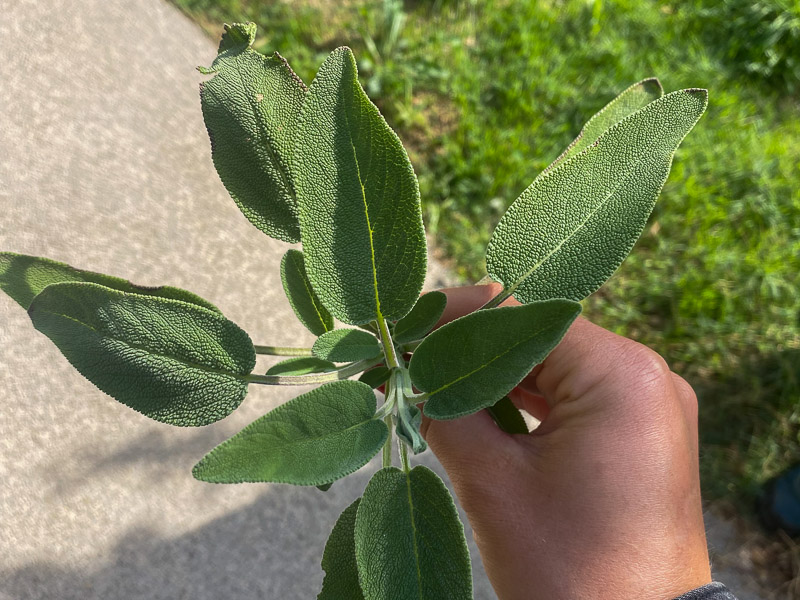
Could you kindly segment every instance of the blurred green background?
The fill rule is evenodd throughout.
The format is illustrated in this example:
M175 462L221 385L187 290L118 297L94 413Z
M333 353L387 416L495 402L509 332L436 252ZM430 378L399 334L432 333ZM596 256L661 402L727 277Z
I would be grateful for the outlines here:
M800 459L800 36L800 4L795 0L556 1L382 0L323 1L172 0L216 37L223 22L254 21L259 25L258 50L279 50L308 84L330 50L345 43L355 50L364 87L406 144L419 177L427 227L443 257L467 283L485 275L484 250L495 223L518 194L569 144L586 120L627 86L652 74L659 77L667 91L688 87L710 88L710 109L677 152L671 175L641 240L615 276L584 304L590 319L655 348L698 389L701 405L701 462L706 499L729 501L750 512L761 483Z

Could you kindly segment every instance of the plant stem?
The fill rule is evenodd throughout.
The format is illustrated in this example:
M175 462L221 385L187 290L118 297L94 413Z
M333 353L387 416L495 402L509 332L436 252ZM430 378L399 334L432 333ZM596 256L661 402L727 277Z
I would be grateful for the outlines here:
M377 317L381 340L383 345L387 365L390 369L395 368L399 368L399 364L395 348L387 325L382 315L379 313Z
M381 357L359 361L352 363L332 372L315 374L293 376L279 375L256 375L252 374L245 377L245 380L249 383L254 383L268 385L299 385L320 384L345 379L378 364L383 361Z
M392 466L392 440L393 436L392 429L392 417L391 414L385 416L384 420L389 430L389 434L383 447L382 458L384 468Z
M255 345L254 347L257 354L284 356L312 356L312 352L310 348L284 347Z
M406 444L400 439L398 443L399 446L400 456L403 469L405 473L410 473L410 467L408 455L408 450Z
M479 310L495 308L510 297L512 296L514 290L512 289L504 288L500 293L485 304Z
M421 344L423 340L419 340L415 341L409 342L402 344L400 349L402 353L412 352Z

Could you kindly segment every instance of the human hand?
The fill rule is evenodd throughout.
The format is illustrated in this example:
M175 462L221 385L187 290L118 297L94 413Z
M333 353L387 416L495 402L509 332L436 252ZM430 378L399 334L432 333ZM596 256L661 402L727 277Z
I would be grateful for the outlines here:
M711 581L700 495L696 396L687 382L670 370L663 359L649 348L603 329L584 319L577 319L559 346L510 394L515 403L543 422L530 435L509 435L500 430L485 411L452 421L424 420L422 434L447 471L470 522L490 581L500 600L631 599L669 600ZM500 291L498 284L444 290L449 302L440 324L477 309Z

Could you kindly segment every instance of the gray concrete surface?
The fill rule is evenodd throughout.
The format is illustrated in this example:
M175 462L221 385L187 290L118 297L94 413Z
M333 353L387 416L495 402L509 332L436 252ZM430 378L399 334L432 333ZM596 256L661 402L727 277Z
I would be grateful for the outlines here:
M214 302L260 344L299 345L313 340L294 319L280 287L278 264L286 245L268 239L245 220L216 177L200 112L196 66L211 64L217 46L171 6L159 0L130 2L103 0L58 1L0 0L0 249L45 256L149 285L168 283L189 289ZM190 468L207 450L300 390L254 388L239 411L219 424L199 429L178 429L150 421L102 394L72 369L49 340L34 331L26 314L4 294L0 298L0 598L17 600L291 599L315 598L323 577L319 564L325 540L339 512L362 491L374 464L323 494L315 489L265 485L214 486L192 480ZM478 597L493 597L477 570Z
M277 267L286 246L264 236L243 218L215 176L200 113L195 66L211 64L216 45L163 0L41 0L0 0L0 249L45 256L149 285L168 283L189 289L214 302L258 342L290 346L312 342L309 334L295 321L281 291ZM266 485L214 486L193 481L189 469L206 451L299 390L253 389L241 409L219 424L199 429L178 429L152 422L105 396L75 372L46 338L34 331L24 311L0 293L0 600L290 599L315 598L322 578L319 562L325 539L338 513L362 491L374 465L337 484L326 495L313 489ZM494 598L474 550L476 599ZM724 524L713 520L717 547L735 545L735 537ZM745 584L746 574L720 572L720 579ZM434 286L447 274L435 264ZM741 600L759 597L742 589ZM428 453L425 462L440 471Z

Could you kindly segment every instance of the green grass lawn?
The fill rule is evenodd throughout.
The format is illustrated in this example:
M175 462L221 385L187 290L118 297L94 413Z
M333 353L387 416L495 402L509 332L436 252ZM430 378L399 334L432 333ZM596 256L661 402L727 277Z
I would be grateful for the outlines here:
M706 2L590 1L432 1L258 2L243 0L173 0L216 36L222 22L251 20L260 24L259 49L280 51L308 83L331 48L344 43L355 49L364 85L409 148L420 182L428 229L465 282L484 275L483 252L494 225L509 204L576 135L585 120L628 85L650 75L659 76L667 91L685 87L709 87L710 109L678 151L671 175L641 241L612 280L585 303L593 320L654 347L697 388L701 399L702 465L706 496L750 506L762 482L800 458L800 102L800 9L791 0Z

